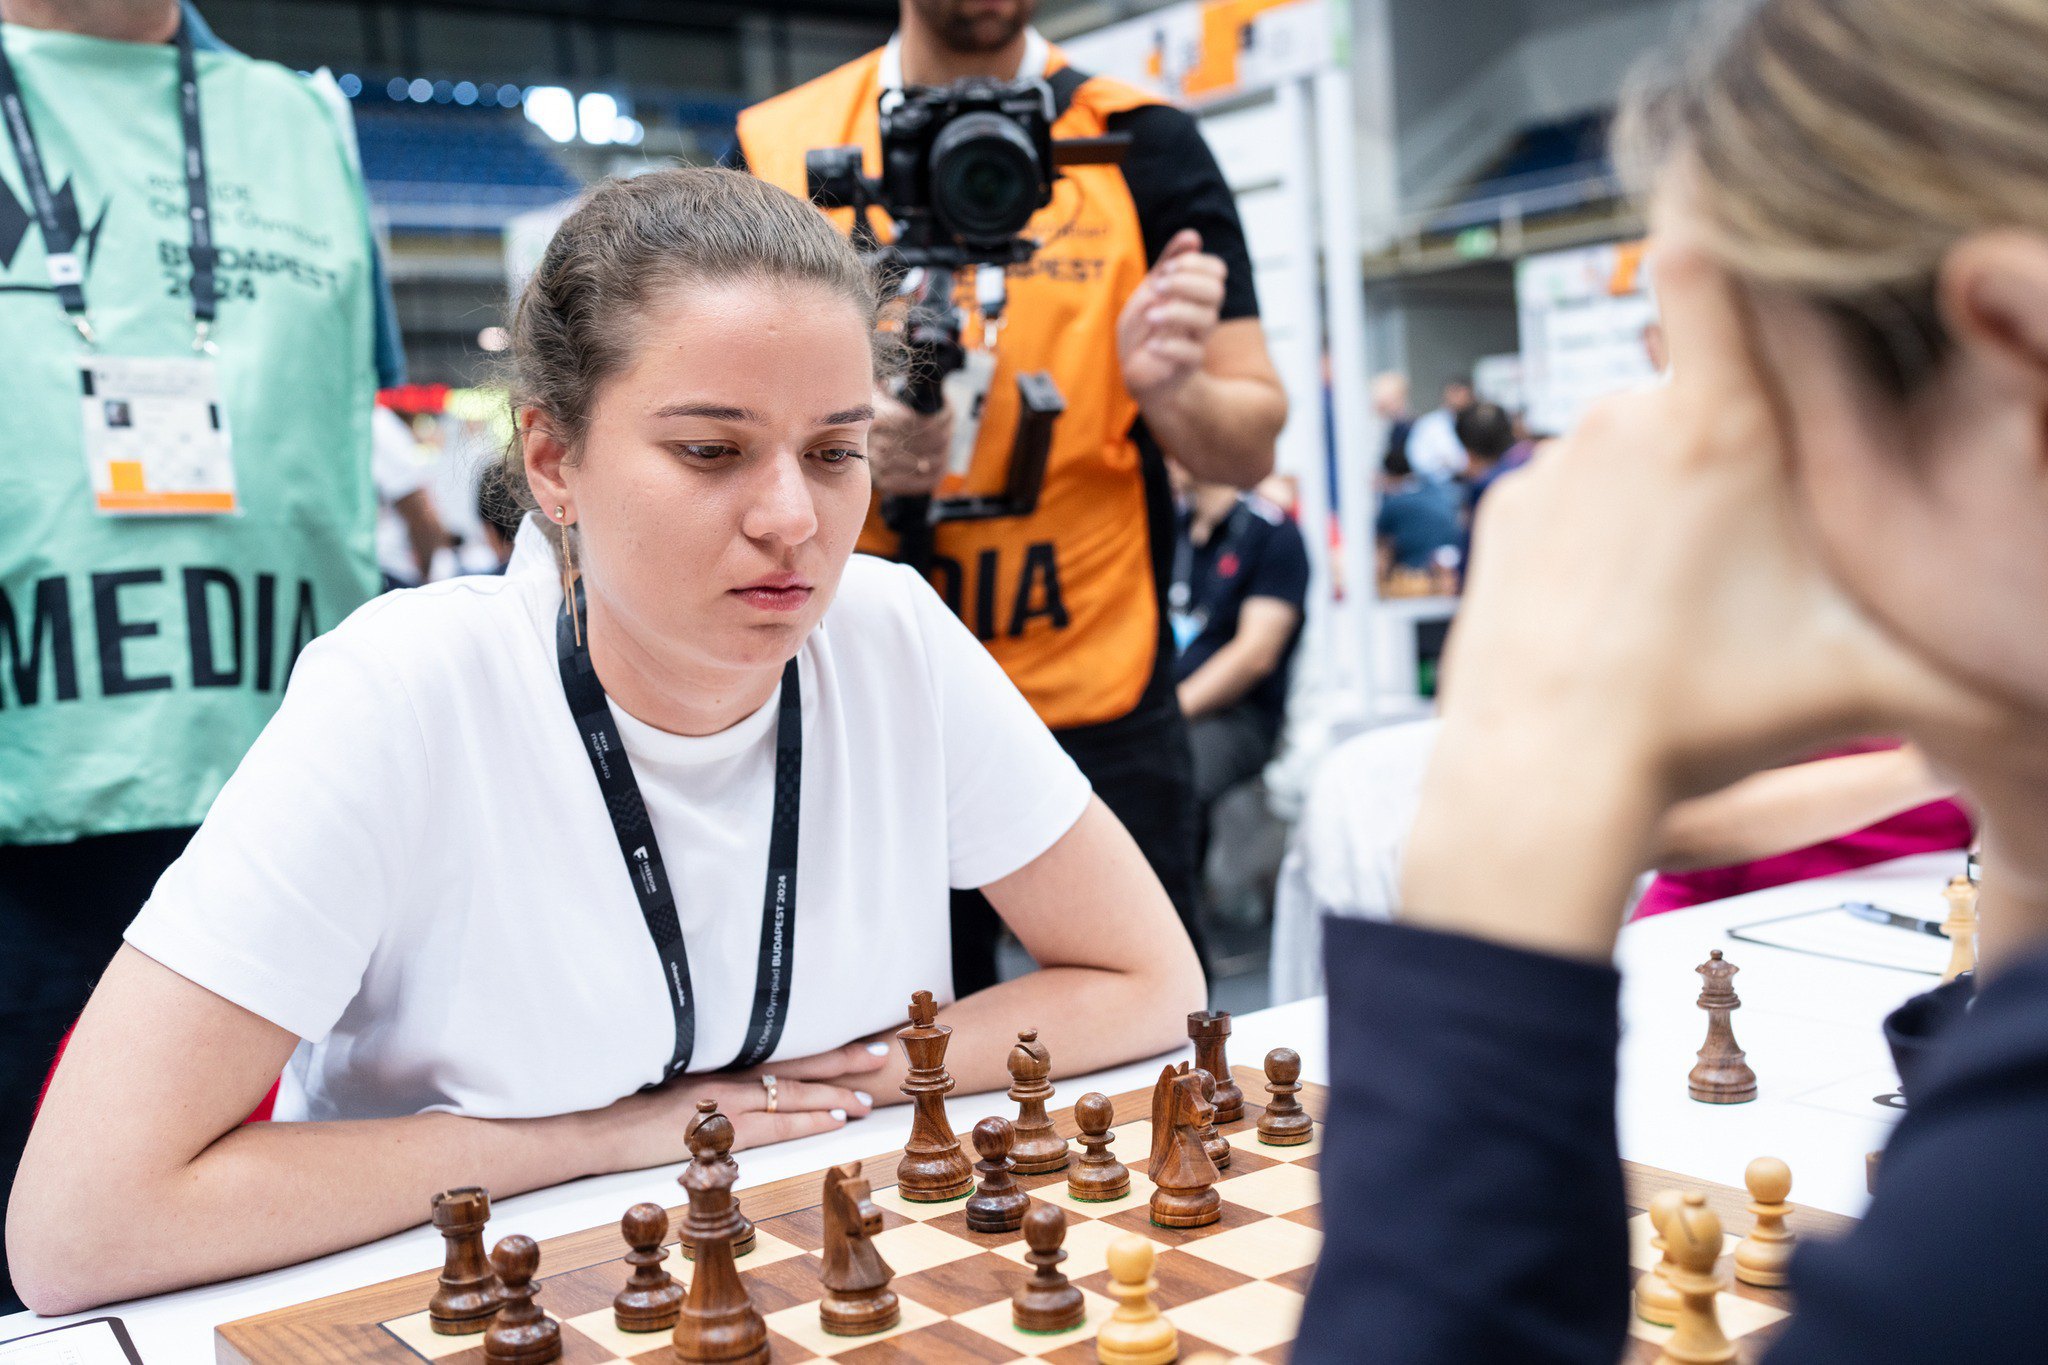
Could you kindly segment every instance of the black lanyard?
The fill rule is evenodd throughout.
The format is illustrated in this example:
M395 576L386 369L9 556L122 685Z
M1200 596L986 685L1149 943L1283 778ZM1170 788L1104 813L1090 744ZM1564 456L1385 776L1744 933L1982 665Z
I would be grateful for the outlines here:
M44 159L29 120L17 74L0 39L0 121L4 121L44 241L50 279L62 305L85 340L94 341L83 289L84 267L76 251L82 234L75 193L61 200L53 191ZM189 22L181 18L176 37L179 77L179 105L184 143L183 164L188 196L192 274L190 290L197 329L195 347L211 350L209 335L217 310L215 286L215 250L201 126L195 52Z
M695 996L673 891L628 755L586 647L577 641L565 600L557 625L558 664L565 695L601 790L645 923L661 958L675 1020L674 1048L663 1080L687 1071L695 1045ZM748 1029L739 1052L726 1070L752 1066L768 1058L778 1045L786 1018L794 942L802 755L801 692L797 660L785 665L780 686L772 824L754 998ZM579 581L575 588L580 606L584 589Z

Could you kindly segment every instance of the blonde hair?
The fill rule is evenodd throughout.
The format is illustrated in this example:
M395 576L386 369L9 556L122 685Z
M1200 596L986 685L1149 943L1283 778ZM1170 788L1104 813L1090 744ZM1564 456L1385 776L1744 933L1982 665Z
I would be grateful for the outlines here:
M1617 159L1639 193L1677 159L1693 171L1693 199L1708 247L1739 277L1805 298L1830 314L1875 376L1896 394L1908 393L1937 367L1948 345L1934 290L1946 250L1967 234L2003 226L2048 226L2048 0L1732 0L1714 7L1703 30L1674 58L1639 70L1626 95L1616 132Z
M868 324L876 379L886 378L896 364L893 338L876 327L883 298L877 277L851 244L813 206L750 174L718 168L675 168L599 183L560 226L515 306L505 380L515 428L500 467L500 486L526 511L536 506L525 472L517 415L529 406L542 414L577 459L598 389L629 364L637 335L636 322L659 294L680 286L742 282L802 282L821 286L851 301ZM559 552L562 528L542 519Z

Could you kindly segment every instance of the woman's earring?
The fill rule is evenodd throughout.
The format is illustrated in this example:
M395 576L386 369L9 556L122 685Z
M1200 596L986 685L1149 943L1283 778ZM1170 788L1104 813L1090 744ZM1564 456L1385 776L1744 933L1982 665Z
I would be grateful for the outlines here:
M575 588L578 575L569 524L565 520L566 510L558 505L553 509L555 518L560 525L562 553L562 582L565 604L571 617L573 634L579 649L583 644L580 621L580 613Z

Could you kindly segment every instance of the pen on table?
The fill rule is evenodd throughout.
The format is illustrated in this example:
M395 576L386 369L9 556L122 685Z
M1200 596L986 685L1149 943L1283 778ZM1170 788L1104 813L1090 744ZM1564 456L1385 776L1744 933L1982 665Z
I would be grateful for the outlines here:
M1847 902L1840 907L1859 918L1872 922L1914 931L1937 937L1944 937L1938 921L1923 919L1887 909L1865 902Z

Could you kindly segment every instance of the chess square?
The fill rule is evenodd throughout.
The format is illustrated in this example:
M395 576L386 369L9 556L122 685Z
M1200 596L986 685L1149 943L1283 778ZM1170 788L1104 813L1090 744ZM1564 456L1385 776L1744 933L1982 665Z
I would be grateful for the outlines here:
M1156 1252L1152 1277L1158 1286L1151 1297L1154 1304L1163 1310L1199 1300L1248 1283L1256 1277L1244 1275L1228 1267L1187 1255L1182 1249L1168 1248ZM1112 1279L1106 1269L1079 1281L1083 1289L1113 1298Z
M572 1330L605 1349L611 1358L629 1359L634 1356L670 1346L672 1342L672 1327L650 1332L629 1333L618 1330L611 1308L561 1320L566 1333Z
M1076 1280L1106 1271L1108 1247L1132 1234L1129 1230L1090 1220L1070 1222L1063 1244L1069 1258L1058 1268L1071 1279ZM996 1253L1025 1267L1030 1247L1022 1240L996 1248Z
M1283 1149L1258 1150L1232 1144L1228 1163L1219 1167L1219 1183L1234 1180L1253 1173L1267 1169L1279 1163L1277 1159L1267 1153Z
M1272 1166L1235 1177L1228 1182L1227 1189L1219 1187L1219 1193L1231 1202L1275 1217L1318 1204L1320 1197L1319 1178L1316 1174L1285 1163Z
M484 1337L483 1331L464 1335L441 1335L432 1330L429 1312L423 1311L384 1323L385 1329L416 1354L428 1360L440 1360L472 1348L481 1349Z
M892 1214L911 1221L924 1222L962 1209L971 1192L954 1199L935 1203L914 1201L903 1198L895 1185L872 1191L872 1202L885 1211L885 1215Z
M1102 1296L1082 1290L1086 1316L1082 1326L1056 1333L1032 1333L1019 1330L1013 1323L1011 1303L1007 1298L954 1316L954 1321L984 1335L1019 1356L1038 1357L1091 1335L1114 1310L1116 1304Z
M1257 1278L1314 1264L1323 1242L1321 1232L1279 1219L1267 1219L1186 1244L1183 1252Z
M1229 1290L1166 1310L1167 1317L1183 1332L1194 1334L1235 1354L1252 1354L1289 1341L1295 1337L1303 1305L1303 1295L1258 1279Z
M1786 1311L1756 1300L1730 1293L1716 1294L1717 1316L1724 1334L1732 1340L1762 1329L1787 1317ZM1631 1311L1629 1318L1629 1334L1638 1339L1658 1345L1665 1344L1673 1334L1672 1328L1649 1323Z
M1130 1173L1131 1191L1119 1199L1107 1201L1088 1201L1074 1198L1064 1179L1035 1188L1031 1192L1034 1199L1057 1205L1068 1212L1070 1224L1079 1219L1100 1219L1133 1207L1147 1205L1154 1186L1141 1170L1133 1169Z
M1135 1171L1149 1163L1150 1149L1152 1138L1152 1123L1148 1120L1142 1120L1116 1127L1108 1151Z
M1254 1211L1234 1204L1226 1198L1221 1200L1218 1221L1201 1227L1189 1228L1167 1227L1153 1223L1149 1206L1133 1208L1111 1216L1103 1221L1121 1229L1139 1233L1162 1244L1177 1246L1191 1241L1218 1235L1223 1232L1261 1220L1264 1216Z
M1640 1270L1650 1270L1659 1264L1661 1256L1651 1243L1656 1234L1648 1212L1633 1215L1627 1222L1628 1242L1628 1265ZM1742 1238L1724 1231L1722 1255L1731 1254Z
M821 1262L817 1257L807 1255L774 1262L757 1269L741 1271L741 1279L759 1312L770 1313L802 1303L814 1302L824 1294L819 1277Z
M927 1362L970 1363L986 1362L990 1365L1024 1365L1013 1352L980 1333L949 1319L877 1343L874 1339L849 1338L831 1357L845 1365L905 1365L905 1361L923 1365ZM1086 1344L1091 1365L1094 1359L1092 1341Z
M767 1315L764 1320L770 1330L815 1355L837 1356L860 1347L897 1338L943 1321L945 1315L898 1291L900 1318L897 1325L885 1331L857 1337L836 1336L824 1331L815 1302L802 1304Z
M1098 1365L1098 1357L1094 1338L1064 1346L1039 1358L1046 1365ZM1243 1358L1232 1359L1229 1352L1222 1351L1213 1343L1181 1331L1179 1335L1177 1360L1184 1362L1201 1356L1204 1352L1222 1356L1232 1365L1242 1365Z
M968 1257L954 1260L910 1276L897 1276L892 1285L899 1293L913 1297L950 1318L990 1302L1007 1303L1014 1290L1028 1277L1028 1271L1015 1261L987 1252L978 1252Z
M1310 1140L1306 1143L1294 1146L1274 1146L1260 1141L1254 1127L1232 1134L1227 1140L1233 1147L1284 1162L1298 1162L1318 1154L1322 1150L1323 1127L1319 1124L1314 1127Z
M978 1249L973 1244L922 1223L912 1223L880 1233L870 1240L896 1277L914 1275L951 1261L978 1254Z

